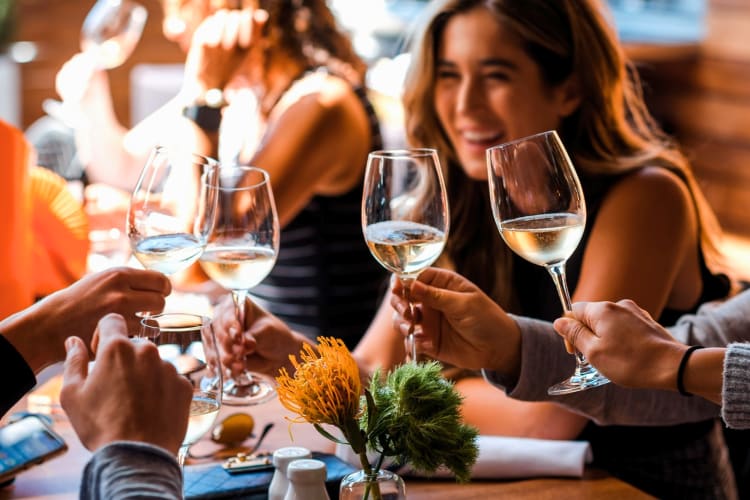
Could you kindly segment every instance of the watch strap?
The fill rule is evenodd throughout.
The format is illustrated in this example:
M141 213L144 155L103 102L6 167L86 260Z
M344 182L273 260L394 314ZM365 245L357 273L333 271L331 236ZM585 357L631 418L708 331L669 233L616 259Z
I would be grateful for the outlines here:
M220 126L222 109L219 107L214 107L203 104L201 105L196 104L185 106L182 111L182 114L203 130L209 132L217 132Z

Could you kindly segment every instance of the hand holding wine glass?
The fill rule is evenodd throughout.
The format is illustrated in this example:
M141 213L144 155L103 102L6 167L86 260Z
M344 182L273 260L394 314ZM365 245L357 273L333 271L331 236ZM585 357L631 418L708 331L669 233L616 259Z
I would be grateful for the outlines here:
M92 56L96 67L102 69L112 69L124 63L136 47L141 37L148 15L146 8L132 0L97 0L85 18L81 31L81 49Z
M158 346L160 358L173 364L178 373L190 381L193 391L189 414L187 429L178 453L178 463L183 466L190 446L199 440L213 426L222 403L221 387L222 373L220 362L210 318L193 314L175 313L165 313L151 316L142 320L144 336ZM206 384L205 380L219 380L217 385Z
M586 211L582 189L571 161L556 131L548 131L487 149L487 162L490 193L494 218L501 236L508 246L518 255L535 264L543 266L548 270L555 284L564 312L571 312L571 303L565 276L565 264L578 245L583 234L586 220ZM572 377L548 389L548 393L553 395L570 393L602 385L610 382L587 362L584 356L576 352L576 370Z
M278 218L268 172L255 167L236 165L218 165L211 169L221 181L222 186L208 185L207 190L215 194L219 208L216 215L212 231L208 234L206 247L200 259L200 265L209 277L231 292L239 324L245 326L245 311L248 292L265 278L274 266L279 249L280 231ZM226 404L235 405L259 404L275 396L275 384L270 377L245 370L240 374L228 379L224 385L224 399Z
M95 85L93 81L101 79L97 72L117 67L124 63L136 47L141 37L148 15L146 8L132 0L98 0L89 11L82 26L80 44L82 52L75 55L60 69L55 78L55 87L62 100L45 99L42 104L43 109L49 115L74 128L79 124L81 114L86 112L81 108L81 100L95 87L94 94L98 96L103 92L107 93L105 98L110 99L108 89L101 88L102 84Z
M375 151L369 154L365 177L362 206L362 224L364 236L372 255L387 269L397 275L402 284L408 301L409 286L422 270L434 263L441 253L446 242L449 226L448 200L437 153L434 149L411 149L407 150ZM418 361L412 327L407 336L409 357L414 362Z

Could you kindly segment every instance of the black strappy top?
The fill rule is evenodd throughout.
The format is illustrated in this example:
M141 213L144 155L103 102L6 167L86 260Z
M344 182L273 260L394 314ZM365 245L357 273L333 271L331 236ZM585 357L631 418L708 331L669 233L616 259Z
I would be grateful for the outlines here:
M337 196L314 196L308 204L281 232L280 249L276 264L268 277L250 292L260 305L285 321L290 327L312 339L320 335L342 338L350 350L354 348L374 317L381 298L387 287L387 273L372 257L363 238L360 215L363 186L361 182L348 192ZM362 87L354 89L368 116L371 130L370 149L374 150L383 148L378 118Z

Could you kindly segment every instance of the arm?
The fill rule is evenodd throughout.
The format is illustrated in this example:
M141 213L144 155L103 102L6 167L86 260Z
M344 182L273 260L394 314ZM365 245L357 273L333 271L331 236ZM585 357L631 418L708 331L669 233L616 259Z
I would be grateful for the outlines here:
M724 378L722 397L722 417L730 428L750 428L750 381L747 375L750 368L750 344L729 344L726 353L723 370Z
M367 116L358 98L349 85L338 77L317 74L306 78L305 85L309 84L314 90L299 96L289 96L290 103L284 97L272 112L261 148L249 155L244 154L242 158L269 171L271 178L281 226L285 226L316 195L332 196L347 192L361 181L370 147L371 137Z
M85 467L81 483L80 500L91 500L105 498L114 500L132 498L175 500L182 498L182 473L174 457L161 448L142 443L122 441L107 445L96 451Z
M612 383L582 392L553 397L546 394L546 387L569 375L573 368L573 357L566 352L560 339L555 333L550 323L522 318L515 318L521 331L522 342L521 369L517 377L501 367L496 371L485 371L486 378L501 388L507 390L511 396L532 401L554 401L603 425L669 425L704 420L718 415L718 407L700 398L686 398L677 393L660 390L630 389ZM609 376L608 363L595 357L591 362ZM633 351L618 347L618 353L629 353L622 356L624 363L631 363ZM633 366L645 371L643 364L636 362ZM564 318L556 320L556 325L570 320ZM632 345L637 349L638 341L633 340ZM612 335L621 340L627 337ZM671 378L672 388L676 381ZM519 385L513 385L516 379Z
M113 106L107 72L95 68L93 59L84 54L77 54L64 64L56 76L56 88L63 101L63 110L75 131L77 153L86 170L87 177L92 183L101 182L129 191L133 189L148 154L164 135L164 131L172 129L167 121L176 108L171 103L154 113L130 131L119 122Z
M101 317L110 312L116 312L128 318L128 326L133 332L139 325L135 312L144 310L159 311L164 307L165 296L170 293L171 287L168 279L162 273L126 268L116 268L86 276L69 287L54 293L26 309L0 322L0 333L21 355L34 373L38 373L44 368L65 358L64 341L69 334L79 335L87 343L91 343L97 322Z

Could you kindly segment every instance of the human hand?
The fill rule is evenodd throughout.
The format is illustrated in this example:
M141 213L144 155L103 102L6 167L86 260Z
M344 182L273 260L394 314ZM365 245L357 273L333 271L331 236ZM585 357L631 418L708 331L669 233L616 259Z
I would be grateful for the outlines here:
M241 9L221 9L204 19L193 34L185 66L185 80L182 91L194 95L200 95L210 89L216 88L223 89L248 55L251 46L258 45L264 25L268 18L268 12L247 6Z
M6 334L12 336L14 345L24 357L35 373L51 364L65 359L64 340L73 333L91 346L92 351L96 351L96 338L95 331L97 323L105 314L113 312L123 315L126 319L129 332L137 332L140 328L140 319L135 316L135 312L144 311L158 312L163 309L166 295L170 294L171 286L169 281L162 273L122 267L104 270L84 277L68 287L49 295L17 315L11 316L4 321Z
M99 113L104 109L113 110L108 78L106 72L98 67L94 55L85 52L76 54L63 65L56 75L55 80L55 87L58 94L63 101L65 111L70 112L74 111L87 112L96 107Z
M394 318L394 327L406 336L413 320L416 349L436 359L467 369L485 368L507 373L516 373L520 362L520 332L515 322L491 299L475 285L455 272L436 268L428 268L421 273L416 281L412 282L409 293L415 307L414 318L410 313L408 303L403 296L405 287L397 280L393 288L391 304L397 314Z
M286 367L291 374L294 370L288 357L292 354L296 355L301 351L304 340L301 335L295 333L280 319L266 311L249 299L246 300L245 325L241 326L238 322L234 303L228 295L222 302L215 307L213 325L223 366L227 368L234 377L245 369L274 376L278 374L279 368Z
M125 321L119 315L109 314L100 321L97 329L100 340L96 354L96 362L92 370L88 372L88 350L79 337L69 337L65 344L67 349L60 400L82 444L92 451L114 441L139 441L162 447L172 453L176 453L185 435L192 392L191 382L178 375L173 365L160 359L156 346L149 342L134 343L128 339Z
M677 368L687 347L676 340L644 310L630 300L622 300L616 303L608 302L573 303L572 317L557 318L554 323L555 330L569 343L579 350L598 370L613 382L626 387L672 389L675 385Z

